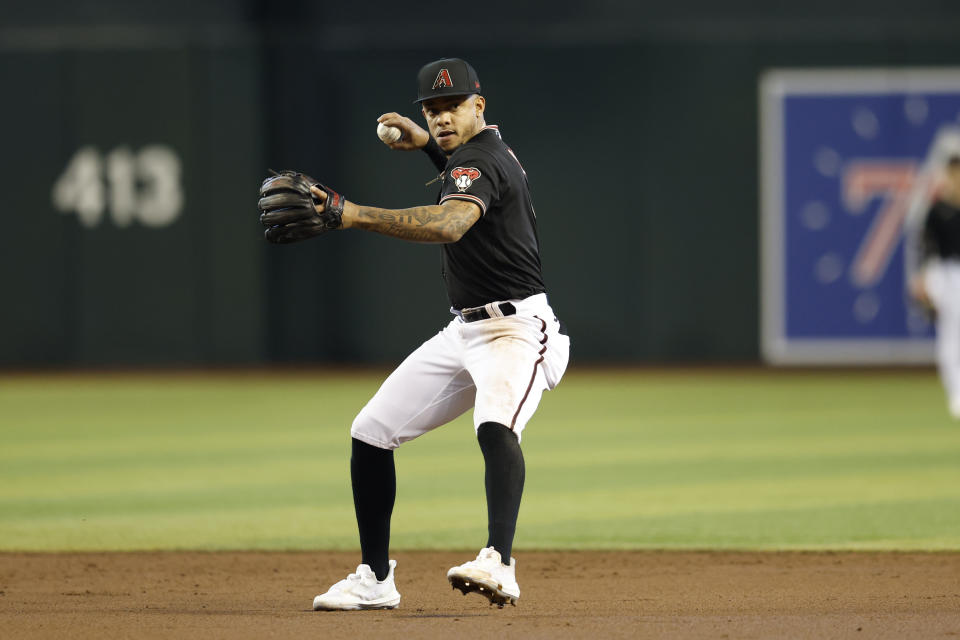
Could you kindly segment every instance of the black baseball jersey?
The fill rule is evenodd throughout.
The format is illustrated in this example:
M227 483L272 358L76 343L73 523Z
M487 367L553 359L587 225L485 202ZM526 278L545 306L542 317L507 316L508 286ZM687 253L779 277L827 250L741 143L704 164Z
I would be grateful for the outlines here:
M925 220L923 238L923 257L927 258L936 255L943 259L960 260L960 207L938 199L931 207Z
M445 244L442 249L443 258L442 273L451 305L455 309L474 307L497 301L525 298L545 291L542 275L536 220L525 172L514 154L502 140L496 126L487 126L453 152L446 164L438 204L451 199L461 199L476 203L481 209L481 217L457 242Z

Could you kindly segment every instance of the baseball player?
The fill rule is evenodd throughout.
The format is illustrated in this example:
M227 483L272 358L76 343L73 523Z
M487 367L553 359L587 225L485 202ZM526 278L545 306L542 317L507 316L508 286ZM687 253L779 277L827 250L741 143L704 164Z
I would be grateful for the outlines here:
M515 605L520 595L512 548L525 474L520 435L539 404L542 393L558 385L568 363L569 341L548 302L541 272L537 224L524 169L495 126L485 123L486 102L475 70L462 59L442 59L425 65L418 74L418 100L428 131L395 112L381 115L379 123L401 130L399 139L385 144L396 150L423 150L440 172L437 204L392 210L354 204L326 186L298 173L286 172L263 181L260 207L268 241L293 242L338 228L358 228L403 239L442 245L442 272L453 316L449 323L402 362L355 418L352 427L351 478L363 560L356 570L314 599L314 610L391 609L402 599L395 585L395 561L389 558L390 523L396 488L393 449L473 409L473 422L485 464L488 540L476 558L449 570L448 581L463 593L476 592L501 607L508 602Z
M919 238L920 248L919 254L922 264L910 281L910 293L914 299L936 310L937 359L940 375L947 395L949 411L954 418L960 419L960 155L953 155L947 162L944 187L928 212Z

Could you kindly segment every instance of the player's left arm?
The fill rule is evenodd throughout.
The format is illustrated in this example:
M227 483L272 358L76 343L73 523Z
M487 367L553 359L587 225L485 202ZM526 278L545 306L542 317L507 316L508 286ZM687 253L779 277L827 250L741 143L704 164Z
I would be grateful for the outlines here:
M342 218L342 228L358 228L410 241L430 243L451 243L459 240L481 216L481 207L470 201L459 199L450 199L439 205L428 205L402 209L388 209L359 205L349 201L344 202ZM322 213L326 195L324 191L314 187L313 194L320 203L316 205L317 213Z
M914 238L907 239L913 241L914 245L915 264L907 265L910 267L907 287L910 297L922 305L928 307L932 306L926 286L925 279L925 271L930 260L937 252L936 232L934 222L935 204L929 210L925 219L922 229L913 233Z

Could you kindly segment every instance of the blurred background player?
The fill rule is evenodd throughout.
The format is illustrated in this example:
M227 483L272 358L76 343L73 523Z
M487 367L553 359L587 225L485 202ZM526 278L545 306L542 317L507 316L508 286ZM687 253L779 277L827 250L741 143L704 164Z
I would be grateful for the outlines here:
M918 238L920 266L910 280L910 294L917 301L935 310L936 314L937 360L942 382L947 395L949 411L954 418L960 419L960 155L952 155L946 165L944 185L928 212Z

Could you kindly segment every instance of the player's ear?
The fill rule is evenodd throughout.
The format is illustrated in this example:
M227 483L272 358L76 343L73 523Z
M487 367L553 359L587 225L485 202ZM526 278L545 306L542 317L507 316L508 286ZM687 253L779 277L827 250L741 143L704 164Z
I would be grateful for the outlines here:
M479 115L483 113L485 109L485 100L484 96L477 94L474 102L477 115Z

